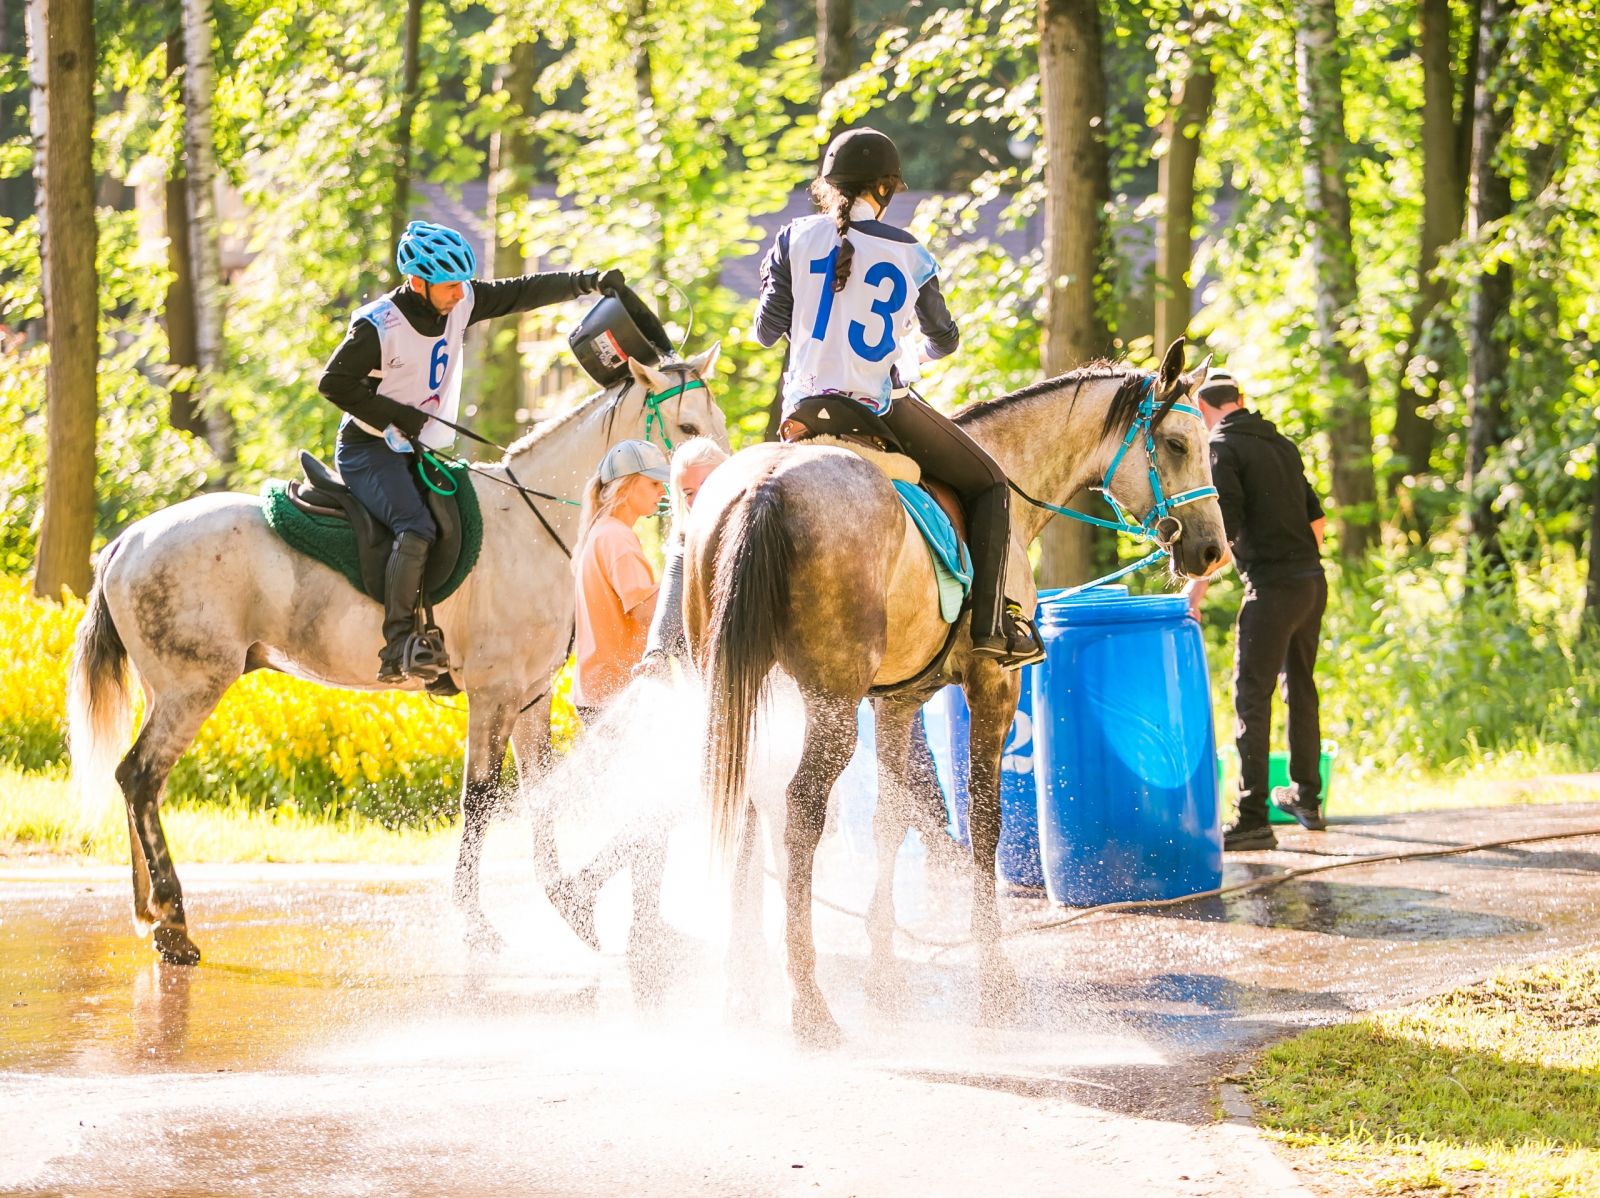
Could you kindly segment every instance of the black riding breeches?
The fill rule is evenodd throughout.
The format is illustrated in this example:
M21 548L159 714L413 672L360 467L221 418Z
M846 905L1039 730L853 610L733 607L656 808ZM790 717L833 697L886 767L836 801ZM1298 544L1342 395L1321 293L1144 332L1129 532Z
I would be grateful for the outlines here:
M897 397L883 420L912 459L932 478L947 484L958 493L967 517L969 546L973 566L971 631L975 638L1000 634L1007 557L1009 548L1009 491L1006 476L985 450L952 421L924 402L905 396Z

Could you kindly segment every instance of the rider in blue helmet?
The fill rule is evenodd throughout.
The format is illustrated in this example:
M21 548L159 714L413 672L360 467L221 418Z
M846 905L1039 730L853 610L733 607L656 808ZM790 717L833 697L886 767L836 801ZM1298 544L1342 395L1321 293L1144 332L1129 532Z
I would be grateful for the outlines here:
M437 527L417 486L412 442L437 450L453 444L458 416L465 331L469 326L493 317L518 313L624 285L618 270L545 272L473 284L478 265L472 247L458 230L424 221L411 221L398 242L395 264L404 279L398 287L358 309L319 381L319 392L345 412L339 431L334 462L354 495L393 532L395 540L386 568L384 637L377 680L396 684L410 677L429 682L449 669L443 645L419 631L416 616L429 548L437 535Z

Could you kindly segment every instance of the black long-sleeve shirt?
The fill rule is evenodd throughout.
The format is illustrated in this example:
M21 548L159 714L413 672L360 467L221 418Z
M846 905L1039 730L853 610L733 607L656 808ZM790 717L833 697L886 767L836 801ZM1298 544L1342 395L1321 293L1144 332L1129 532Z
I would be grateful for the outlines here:
M1227 535L1240 573L1247 583L1271 582L1321 571L1320 552L1311 525L1325 513L1307 478L1297 447L1269 421L1252 411L1242 408L1226 414L1209 435L1213 475Z
M382 367L378 332L370 321L353 319L346 335L329 360L319 382L319 393L366 426L381 429L392 424L411 436L419 435L430 414L378 394L372 373ZM597 275L591 271L547 272L472 284L474 301L469 325L496 317L521 312L573 299L595 290ZM403 283L388 295L414 330L427 337L443 336L446 320L422 294Z

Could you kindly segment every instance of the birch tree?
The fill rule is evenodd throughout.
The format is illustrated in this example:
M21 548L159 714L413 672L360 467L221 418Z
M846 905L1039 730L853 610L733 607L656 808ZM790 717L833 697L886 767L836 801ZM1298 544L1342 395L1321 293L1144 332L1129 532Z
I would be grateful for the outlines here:
M215 385L223 365L224 296L220 262L220 232L216 201L216 175L212 115L213 79L213 20L210 0L181 0L185 62L182 92L184 107L184 151L186 160L188 237L192 270L195 320L195 359L199 367L194 388L195 407L204 423L206 440L226 475L231 471L235 458L233 426Z

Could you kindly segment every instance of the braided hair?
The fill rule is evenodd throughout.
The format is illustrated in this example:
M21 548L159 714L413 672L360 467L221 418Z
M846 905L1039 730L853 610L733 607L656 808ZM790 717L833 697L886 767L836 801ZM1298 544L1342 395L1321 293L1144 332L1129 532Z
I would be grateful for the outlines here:
M872 181L835 181L825 177L815 178L809 188L809 194L820 209L834 220L840 241L834 267L832 290L837 293L843 290L851 272L854 248L848 237L851 222L850 213L856 202L864 196L869 196L878 202L880 209L886 208L889 201L904 185L900 176L894 173Z

